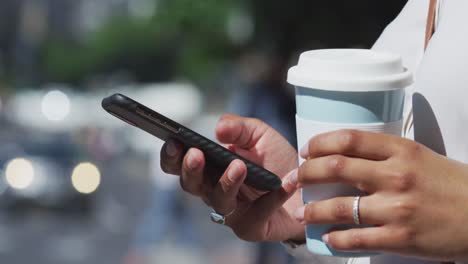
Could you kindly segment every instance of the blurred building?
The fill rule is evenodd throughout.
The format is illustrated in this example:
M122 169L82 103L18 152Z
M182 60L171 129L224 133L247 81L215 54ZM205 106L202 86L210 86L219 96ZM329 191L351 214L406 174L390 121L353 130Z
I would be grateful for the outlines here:
M3 0L0 4L0 9L2 20L0 23L0 52L6 75L13 75L13 77L21 82L26 82L36 79L40 73L36 70L40 54L41 45L48 34L52 33L67 37L72 35L73 31L72 20L77 1L45 0Z
M0 38L3 44L14 35L29 38L37 38L43 37L48 34L63 37L80 37L80 33L85 33L94 29L101 25L105 20L111 16L116 16L138 15L139 12L142 13L141 9L146 9L150 6L154 6L155 0L2 0L0 3L0 14L2 18L0 22Z
M50 37L77 43L85 41L88 34L98 29L112 16L123 16L148 17L153 14L156 6L156 0L1 0L0 5L0 57L0 77L13 75L14 79L22 83L30 83L40 79L41 71L39 64L43 41Z

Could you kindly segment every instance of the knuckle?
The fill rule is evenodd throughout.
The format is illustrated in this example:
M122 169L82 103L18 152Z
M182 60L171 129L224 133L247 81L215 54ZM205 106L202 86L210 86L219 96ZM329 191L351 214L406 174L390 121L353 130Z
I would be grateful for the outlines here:
M346 164L346 158L342 156L336 155L335 156L331 156L328 160L328 170L332 173L336 175L342 175L340 174L344 171Z
M262 134L265 133L273 131L275 131L271 129L271 126L266 123L262 120L257 118L246 118L246 123L250 125L254 125L255 126L255 130L254 131ZM256 133L252 133L251 137L254 137L252 136Z
M423 146L417 143L412 142L408 144L407 149L408 154L410 154L412 156L419 156L423 150Z
M338 143L341 149L345 152L353 151L357 146L359 143L359 132L354 130L341 130L343 131L339 131L337 135L338 139Z
M236 184L236 183L227 178L225 179L224 179L220 182L221 184L221 188L224 193L228 193L233 190L233 189Z
M362 234L359 230L352 230L350 236L349 245L349 249L364 249L366 248L366 244L364 238Z
M255 127L255 131L256 130L262 131L267 129L268 127L269 129L269 125L262 120L257 118L251 117L241 117L242 122L247 125L249 126L253 125Z
M394 214L398 221L403 222L405 222L412 218L415 213L416 208L413 204L406 201L397 201L393 206L392 210Z
M396 190L402 192L408 191L414 187L416 179L415 175L412 171L408 170L402 170L404 171L399 171L393 174L392 178L393 180L393 185L395 189Z
M406 227L404 228L399 228L401 229L397 232L398 240L403 242L405 245L410 246L414 246L415 242L416 233L412 228Z
M397 227L392 229L391 231L393 235L393 240L398 241L398 244L408 249L416 249L417 247L417 233L413 228L407 227Z
M405 159L414 160L420 157L421 154L423 153L424 149L423 145L420 144L412 141L406 141L405 143L401 145L401 150L400 150Z
M350 216L351 209L348 204L344 201L343 200L339 200L333 205L332 216L334 218L340 221L347 220Z

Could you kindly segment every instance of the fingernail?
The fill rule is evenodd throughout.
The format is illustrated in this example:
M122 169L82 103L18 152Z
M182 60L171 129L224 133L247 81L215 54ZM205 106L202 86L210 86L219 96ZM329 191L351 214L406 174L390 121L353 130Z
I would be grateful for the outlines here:
M303 159L307 159L309 156L309 143L306 143L305 146L302 147L300 151L300 155Z
M233 164L230 168L227 175L230 181L231 180L233 182L237 182L241 179L242 175L240 172L239 165L235 164Z
M230 122L230 120L224 118L222 119L218 122L218 126L227 126Z
M302 222L304 221L305 207L306 206L302 207L296 210L295 214L294 212L294 217L295 217L297 221Z
M322 237L322 241L327 244L329 243L329 234L324 234Z
M187 166L190 170L194 170L198 168L200 164L199 160L193 157L193 155L189 155L191 154L189 152L187 159Z
M288 176L285 176L282 180L282 186L286 188L291 185L291 180L290 180L293 173L294 173L292 170L291 172L286 175Z
M175 157L177 155L178 151L177 147L173 141L168 141L166 147L166 151L167 155L171 157Z
M282 179L282 185L283 189L284 189L288 192L293 191L291 190L296 189L296 185L292 184L291 181L291 177L295 174L297 169L292 171L287 175L287 176Z
M289 184L293 186L297 186L298 184L298 169L295 169L292 173L289 179Z

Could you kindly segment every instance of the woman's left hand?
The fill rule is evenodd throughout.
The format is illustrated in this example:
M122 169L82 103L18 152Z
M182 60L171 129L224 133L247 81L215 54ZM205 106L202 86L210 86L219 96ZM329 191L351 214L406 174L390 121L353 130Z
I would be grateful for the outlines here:
M361 224L374 226L343 231L332 231L323 238L332 248L342 251L369 251L386 252L437 260L460 260L468 258L468 165L451 160L432 151L421 144L395 136L347 130L320 135L312 139L301 152L301 156L308 160L299 168L297 180L299 187L313 184L336 183L344 183L356 187L369 195L361 197L359 211ZM311 203L297 210L296 218L304 224L353 224L353 197L339 197L333 199Z

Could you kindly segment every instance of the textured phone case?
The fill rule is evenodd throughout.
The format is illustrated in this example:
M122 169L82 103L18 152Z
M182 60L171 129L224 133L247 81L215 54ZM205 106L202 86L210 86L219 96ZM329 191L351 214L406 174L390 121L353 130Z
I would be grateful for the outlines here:
M227 168L232 161L238 159L244 161L247 167L247 177L245 183L248 185L260 190L267 191L272 191L280 189L282 183L279 177L265 169L264 169L237 155L218 145L211 142L197 134L183 128L181 128L179 132L179 140L187 146L199 148L206 155L207 163L212 164L216 164L220 167L212 169L219 170L219 172L210 174L217 178L210 179L215 183L218 182L220 177L222 176L222 172Z
M185 145L185 147L194 147L203 151L205 155L207 165L205 169L206 174L212 177L210 180L215 185L226 169L233 160L238 159L244 161L247 167L247 177L245 181L246 184L262 191L271 191L280 189L282 181L279 177L263 168L258 166L196 133L141 104L121 94L115 94L102 100L102 106L110 113L126 122L139 128L163 140L174 139Z

